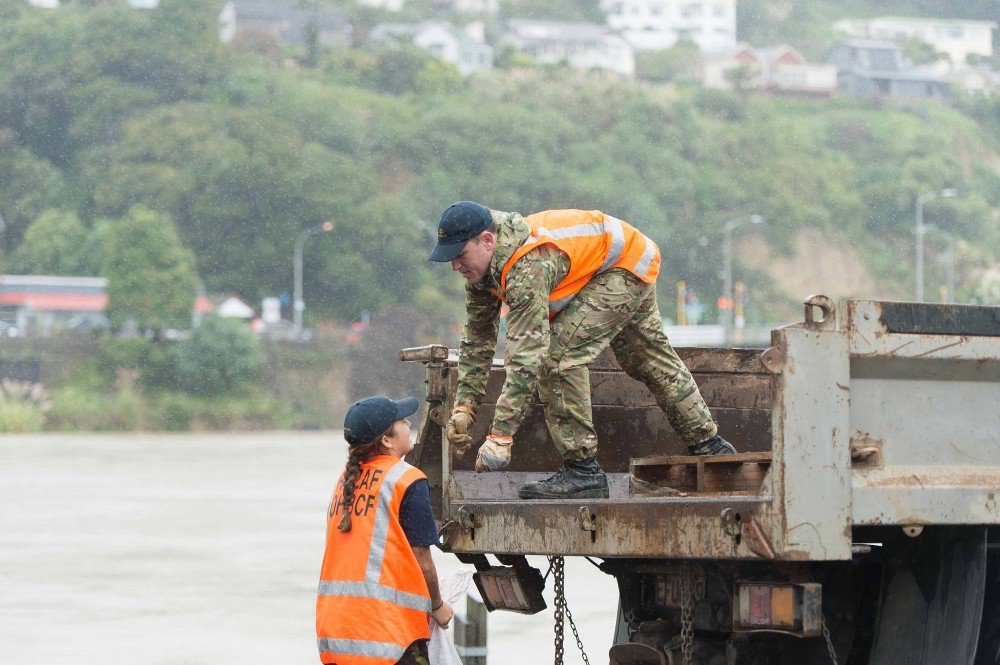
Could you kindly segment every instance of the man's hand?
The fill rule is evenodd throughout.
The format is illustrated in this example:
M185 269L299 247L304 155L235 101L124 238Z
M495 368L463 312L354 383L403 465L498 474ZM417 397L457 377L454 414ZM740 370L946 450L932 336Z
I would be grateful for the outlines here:
M461 458L471 447L471 437L470 432L475 416L475 412L471 407L464 405L457 405L453 410L450 418L446 426L446 436L451 445L454 446L456 454Z
M441 604L437 609L432 611L431 615L435 622L443 629L447 629L454 614L454 611L451 605L442 599Z
M475 467L477 472L492 471L500 470L508 466L511 458L512 437L491 434L480 448L476 461Z

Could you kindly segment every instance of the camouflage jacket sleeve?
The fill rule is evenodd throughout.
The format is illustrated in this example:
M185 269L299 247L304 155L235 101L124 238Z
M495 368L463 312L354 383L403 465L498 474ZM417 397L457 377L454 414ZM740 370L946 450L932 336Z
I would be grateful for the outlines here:
M466 322L460 344L460 351L458 369L458 382L455 404L468 406L476 410L485 393L486 384L496 348L499 320L502 303L490 290L477 285L466 287Z
M543 246L528 253L513 266L507 278L506 298L508 306L505 361L506 377L502 392L497 402L491 433L510 437L521 424L533 397L539 372L548 355L550 338L548 296L567 273L569 268L568 259L554 247Z

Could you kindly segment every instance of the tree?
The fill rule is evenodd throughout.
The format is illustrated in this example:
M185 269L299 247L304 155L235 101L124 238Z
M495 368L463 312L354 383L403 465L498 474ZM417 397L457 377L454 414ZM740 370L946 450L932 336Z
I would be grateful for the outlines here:
M232 393L259 374L264 365L264 356L258 340L245 324L237 320L209 317L198 326L189 338L178 343L174 351L174 370L177 386L188 393L205 395L222 395Z
M19 146L10 134L0 126L0 211L6 224L3 241L8 249L16 247L28 226L47 208L60 205L63 195L64 181L61 173L50 163L33 155L30 151Z
M745 105L751 91L759 84L760 70L757 65L748 63L740 63L740 64L728 69L724 73L724 78L731 86L734 92L738 94Z
M108 279L109 315L115 325L121 325L127 318L134 318L139 325L157 330L173 326L184 326L188 324L195 295L199 282L193 254L181 244L174 222L167 214L155 212L143 206L135 206L123 219L102 221L94 228L92 256L98 267L98 273Z
M938 51L918 37L915 36L904 41L903 45L904 49L904 56L917 65L923 65L939 61L948 57L946 53Z
M689 41L683 41L677 43L674 47L663 50L641 51L636 54L636 77L643 80L659 83L670 82L680 78L690 78L695 76L702 60L701 50L695 44Z
M74 275L81 272L84 246L88 232L74 212L61 210L47 209L27 228L22 242L12 254L10 267L13 272L23 274Z

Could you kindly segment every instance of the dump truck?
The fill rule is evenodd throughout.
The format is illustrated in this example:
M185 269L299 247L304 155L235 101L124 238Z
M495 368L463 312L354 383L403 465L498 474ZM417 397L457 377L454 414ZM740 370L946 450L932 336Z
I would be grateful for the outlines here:
M805 300L804 321L773 330L769 349L678 348L726 438L736 444L738 455L692 458L645 386L627 376L607 353L589 367L594 419L599 439L598 460L609 475L609 499L523 500L516 496L520 484L550 475L561 463L549 438L537 398L514 438L513 461L503 472L476 474L472 455L457 458L443 435L457 386L457 354L441 345L402 350L401 359L425 362L427 388L416 447L408 459L427 473L444 549L477 566L477 583L489 608L533 613L543 608L540 571L527 563L526 555L589 557L618 582L618 612L610 658L612 664L781 665L828 663L859 665L981 665L1000 661L1000 308L848 299L837 304L822 295ZM504 378L503 362L495 361L474 428L474 449L484 440Z

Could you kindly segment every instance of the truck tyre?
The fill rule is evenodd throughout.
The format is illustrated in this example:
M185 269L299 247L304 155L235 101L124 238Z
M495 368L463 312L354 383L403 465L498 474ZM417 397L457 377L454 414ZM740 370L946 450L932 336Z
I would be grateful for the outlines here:
M868 665L974 665L982 617L986 582L986 529L982 527L927 527L919 537L909 538L898 532L885 542L886 553L877 624Z
M1000 530L994 527L989 530L989 544L987 552L987 576L982 620L976 658L975 665L1000 665L1000 547Z

